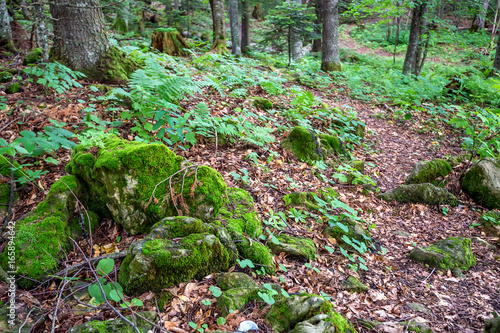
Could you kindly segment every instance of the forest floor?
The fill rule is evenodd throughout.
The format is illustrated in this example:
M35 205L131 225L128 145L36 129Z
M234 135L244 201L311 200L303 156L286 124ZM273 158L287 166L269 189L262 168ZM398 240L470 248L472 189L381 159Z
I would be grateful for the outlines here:
M376 247L388 250L384 255L374 252L365 255L368 271L352 272L346 266L347 260L337 251L330 253L324 249L325 245L336 245L322 233L323 226L311 218L305 223L291 223L287 233L312 238L317 246L318 259L311 262L312 268L282 256L275 257L276 264L283 264L287 271L280 268L275 276L254 276L260 282L279 282L279 274L287 281L282 285L289 292L327 293L338 311L356 324L356 318L386 322L385 332L405 332L405 327L395 324L404 321L424 322L436 332L482 332L485 320L494 312L500 313L500 249L488 247L487 243L493 244L499 239L488 238L479 227L470 227L478 220L481 210L455 187L462 165L458 165L452 177L448 188L458 195L462 205L449 208L445 215L443 207L385 202L377 199L375 193L363 194L361 186L334 184L341 200L353 208L362 210L360 217L377 228L371 231ZM356 158L375 166L366 166L365 173L378 183L381 193L402 184L416 162L462 153L456 133L450 127L428 127L430 119L423 113L416 114L409 120L404 122L393 119L391 106L369 104L350 99L344 92L336 92L339 87L331 86L326 92L304 87L331 106L350 106L356 110L360 119L366 124L367 134L363 142L353 153ZM199 144L184 152L175 152L197 163L210 166L222 174L227 186L238 186L250 192L262 217L270 210L285 211L283 195L295 191L314 191L325 185L313 175L312 168L285 155L279 145L285 134L279 133L270 148L281 155L267 163L265 158L267 151L240 143L217 147L212 143ZM92 103L85 97L90 93L87 85L59 96L47 94L38 85L28 84L23 92L7 96L7 110L0 113L0 137L10 141L23 130L41 130L52 119L66 122L68 127L81 122L80 110ZM208 324L209 329L235 330L242 320L254 320L264 332L271 332L263 318L266 309L254 303L243 311L228 315L226 325L216 326L217 312L209 287L217 281L212 274L201 281L190 281L168 289L175 296L160 313L162 327L171 332L191 331L187 323ZM450 272L442 272L409 260L407 253L416 246L425 246L445 238L459 236L472 238L472 250L477 258L477 264L465 273L465 278L454 277ZM103 221L93 238L93 245L82 239L77 241L88 254L88 246L94 246L94 255L125 249L136 238L128 235L111 221ZM106 319L115 316L110 310L100 309L85 315L74 315L71 302L62 302L55 322L50 315L41 317L37 331L49 332L54 324L55 332L65 332L74 325L94 319ZM52 313L59 299L58 281L50 280L31 290L18 290L19 305L25 309L39 307L48 314ZM186 110L201 101L207 102L213 115L236 114L235 106L253 108L250 100L225 97L207 92L181 103ZM50 172L38 180L38 185L45 190L64 173L64 167L70 158L70 151L57 151L57 158L61 163L57 166L42 163L38 166ZM15 218L19 218L44 198L44 194L38 187L30 185L20 191L21 198L15 209ZM350 275L356 275L371 288L368 292L359 294L345 291L340 282ZM340 44L361 53L374 52L379 55L393 56L360 46L352 39ZM287 104L282 97L269 97L262 90L256 89L249 94L268 98L278 106ZM145 310L155 310L154 294L148 293L141 296ZM61 266L83 262L81 255L75 250ZM236 181L230 173L248 170L249 182ZM245 158L251 150L261 155L260 166ZM3 282L0 286L0 300L5 302L7 287ZM425 306L419 311L411 310L408 306L412 302ZM123 126L121 135L127 139L130 134L129 127ZM273 114L277 122L288 121L278 113ZM97 113L104 118L103 108L97 104ZM201 300L212 300L212 306L202 305ZM328 170L323 173L330 179L334 170ZM359 333L370 331L358 326ZM84 272L82 278L91 276Z

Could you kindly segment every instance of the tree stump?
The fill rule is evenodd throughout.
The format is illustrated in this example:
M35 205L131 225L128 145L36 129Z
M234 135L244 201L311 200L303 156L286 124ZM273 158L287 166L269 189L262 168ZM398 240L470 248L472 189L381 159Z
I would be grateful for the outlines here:
M162 52L172 56L178 55L179 56L184 56L189 54L185 49L189 49L189 47L180 33L174 28L159 28L154 31L151 40L151 47L152 47Z

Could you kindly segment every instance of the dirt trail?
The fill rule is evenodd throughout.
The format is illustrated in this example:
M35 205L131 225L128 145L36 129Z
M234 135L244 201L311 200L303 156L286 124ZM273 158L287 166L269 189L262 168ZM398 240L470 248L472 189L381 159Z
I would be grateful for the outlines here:
M352 31L355 25L351 24L347 24L343 26L345 26L345 30L340 33L339 44L340 48L348 49L355 52L363 54L371 54L388 57L393 57L393 54L384 50L380 49L373 49L366 46L360 44L356 39L352 38ZM402 57L403 55L397 53L396 57Z

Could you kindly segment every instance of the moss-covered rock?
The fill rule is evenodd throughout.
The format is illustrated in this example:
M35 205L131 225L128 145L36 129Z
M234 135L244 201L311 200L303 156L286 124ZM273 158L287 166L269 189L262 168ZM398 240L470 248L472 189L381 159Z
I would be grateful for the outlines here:
M258 268L263 267L268 274L274 274L276 270L269 248L262 244L256 241L252 241L246 238L242 237L240 238L238 234L233 234L233 240L235 241L238 252L242 258L251 260Z
M245 287L233 288L223 292L221 296L217 300L217 307L221 313L222 316L226 316L233 311L239 310L243 310L249 302L258 301L263 302L262 298L259 296L259 292L262 293L267 293L270 291L263 286L258 286L256 287ZM277 292L273 297L275 301L283 299L284 297L281 293L281 289L282 289L279 285L271 284L270 288Z
M43 53L42 49L40 48L34 48L36 49L31 49L24 59L23 64L25 66L27 65L36 63L40 61L42 57Z
M342 115L341 118L343 119L333 119L332 122L333 125L344 130L348 133L354 134L362 138L365 136L366 126L363 122L354 117L347 117ZM334 113L338 113L338 111L333 111Z
M357 292L359 293L368 291L370 289L368 285L366 285L359 281L356 277L352 276L349 276L348 278L343 281L342 282L343 287L348 291Z
M77 238L82 236L85 234L92 234L99 226L99 217L96 213L86 210L81 215L75 216L70 220L69 226L70 236L73 238Z
M320 207L314 197L316 194L313 192L294 192L289 194L285 195L283 199L286 206L297 206L302 207L308 210L315 211L319 211ZM318 196L321 199L328 202L338 197L338 193L333 189L329 187L325 187L318 190Z
M68 333L133 333L138 332L122 318L105 321L94 320L74 327L69 330ZM141 333L146 333L153 330L154 326L158 320L157 313L152 311L148 311L144 312L140 312L135 317L130 316L125 316L129 321L136 324L136 326Z
M252 278L246 274L239 272L229 272L223 274L218 282L218 286L224 291L235 288L256 288L258 285Z
M425 183L421 184L416 184L402 185L391 191L380 194L377 197L382 200L389 201L395 200L399 202L407 202L420 203L432 205L439 204L444 204L454 206L458 206L458 201L455 196L445 189L437 187L429 183Z
M280 147L290 152L299 160L309 163L313 161L323 160L328 157L334 154L338 154L341 152L340 141L337 137L321 133L317 134L313 131L310 131L301 126L296 126L282 142Z
M283 252L290 257L297 259L304 262L314 259L314 257L316 250L314 242L308 238L299 238L282 234L277 237L279 244L276 244L272 242L269 242L268 245L271 250L274 254L279 254Z
M203 223L199 220L187 217L173 217L165 219L154 225L150 234L145 238L132 244L128 249L128 253L120 268L119 281L123 286L126 292L132 294L140 294L147 291L158 292L162 289L195 278L199 279L211 273L227 270L236 263L237 250L228 233L224 228Z
M294 329L289 333L333 333L337 332L336 328L329 322L324 320L330 318L325 314L319 314L312 317L295 325Z
M466 271L476 263L476 259L471 250L470 243L471 245L471 240L467 238L457 237L453 237L438 241L432 245L423 248L417 247L410 252L409 257L413 260L425 263L433 267L445 270L450 270L456 267Z
M500 333L500 317L494 317L496 318L492 318L485 321L485 328L484 332L487 333Z
M273 108L273 103L267 99L260 97L256 97L253 103L256 108L263 110L269 110Z
M68 173L75 175L87 185L90 196L89 208L102 216L110 216L132 234L145 233L149 231L151 225L164 217L182 215L196 217L208 222L217 217L226 200L226 185L218 172L207 166L195 166L175 154L163 144L148 144L128 141L113 137L103 141L103 147L94 154L92 149L82 146L77 146L66 169Z
M0 74L0 83L6 83L12 81L13 76L14 75L7 71L1 71Z
M5 93L10 94L14 94L18 92L21 92L21 86L19 82L16 82L12 83L5 88Z
M481 215L481 221L482 225L487 232L490 236L495 237L500 237L500 211L490 211Z
M335 327L334 332L355 332L354 328L350 322L346 320L343 316L335 311L333 305L322 297L315 295L306 295L294 296L277 301L270 309L266 316L267 321L270 323L273 332L281 333L282 332L290 332L295 326L301 322L306 321L320 314L324 314L328 317L322 320L325 322L330 323L329 327Z
M351 247L344 242L343 238L346 236L351 239L354 239L360 242L364 243L371 238L370 234L367 230L363 229L360 223L348 217L344 217L341 221L336 223L328 227L324 230L325 234L335 239L345 246Z
M481 205L490 209L500 209L500 159L489 157L480 161L469 169L464 175L461 181L462 189L471 196L474 201Z
M17 221L14 241L18 279L17 280L18 286L22 288L32 286L38 283L37 280L42 280L51 272L56 270L59 264L58 259L63 253L62 249L67 249L70 243L69 236L69 222L74 213L76 201L74 194L79 198L82 194L82 187L74 176L65 176L53 184L45 200L39 204L36 209L21 220ZM12 271L16 269L8 269L7 250L0 255L0 264L3 269Z
M432 183L437 179L441 177L445 177L452 172L452 168L450 164L446 161L441 159L434 159L436 160L429 161L417 162L410 174L406 179L405 184L411 184Z

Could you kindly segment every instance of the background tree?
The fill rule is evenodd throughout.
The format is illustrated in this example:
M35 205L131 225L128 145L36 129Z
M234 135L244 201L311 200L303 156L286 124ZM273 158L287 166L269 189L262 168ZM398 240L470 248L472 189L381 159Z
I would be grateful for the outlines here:
M338 0L323 0L323 17L322 40L322 58L321 69L326 72L331 71L340 71L341 68L338 39Z
M497 43L495 56L493 64L493 68L497 71L500 72L500 35L497 40Z
M224 24L225 20L224 11L224 0L210 0L210 4L212 12L213 26L213 40L212 51L220 54L228 52L226 42L226 34Z
M302 37L295 27L292 26L290 31L291 47L291 56L292 60L296 61L300 59L302 51L303 45L302 41ZM302 0L291 0L289 1L293 1L299 5L302 5Z
M412 11L412 18L409 39L407 50L403 66L403 74L408 75L415 71L418 67L417 66L419 60L417 57L417 53L419 45L420 37L425 28L423 27L424 23L424 16L427 10L427 5L428 5L426 0L419 0L414 2L414 7Z
M476 31L483 30L485 27L486 16L490 1L491 0L484 0L482 4L481 4L479 8L479 12L476 14L471 27L471 31Z
M316 28L315 30L318 35L321 35L321 27L323 23L323 0L314 0L314 5L316 17L315 24L316 24ZM321 42L321 38L317 38L313 40L313 43L311 51L314 52L320 52L322 49Z
M13 49L14 47L13 43L12 32L10 24L10 19L8 11L5 0L0 0L0 46L1 46L7 49Z
M229 0L230 10L229 8L230 16L231 38L232 44L232 54L237 55L241 55L240 36L239 31L240 33L240 27L238 17L239 17L238 6L238 0Z
M247 53L250 41L250 27L251 7L250 0L242 0L242 17L241 40L241 49L242 53Z

